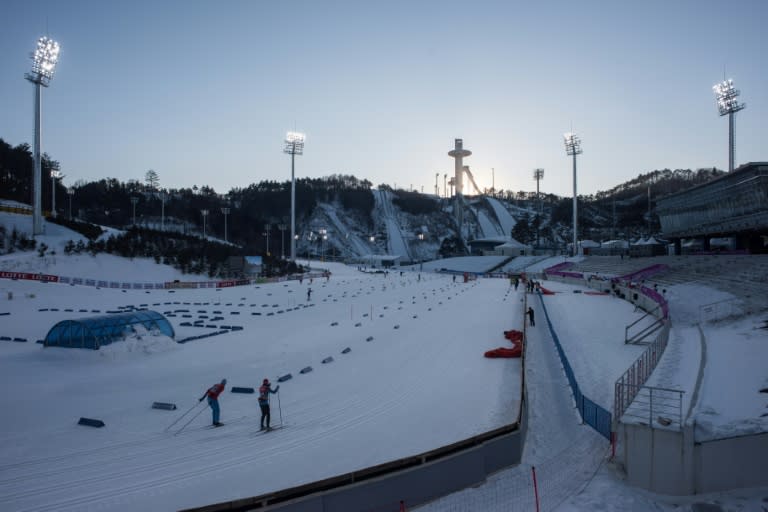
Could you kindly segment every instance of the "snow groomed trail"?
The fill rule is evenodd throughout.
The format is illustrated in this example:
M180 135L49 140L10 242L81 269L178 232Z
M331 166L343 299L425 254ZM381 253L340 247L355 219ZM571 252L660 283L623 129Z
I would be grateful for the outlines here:
M520 368L518 360L491 361L482 357L483 351L501 344L503 330L513 328L520 313L504 279L454 283L449 277L431 274L369 275L354 273L343 278L274 284L242 289L156 291L128 293L32 283L28 286L45 287L45 297L35 297L36 304L116 307L128 301L173 299L196 301L183 309L202 308L208 302L235 316L245 330L180 346L155 354L49 349L34 345L6 345L0 361L4 386L22 386L23 392L4 395L0 402L6 414L0 433L0 510L26 511L141 510L146 512L200 506L284 489L431 450L514 421L520 392L500 395ZM280 410L287 428L264 434L258 434L259 411L254 396L225 393L221 399L223 428L210 429L210 410L196 401L204 389L226 376L230 386L251 386L267 375L273 381L289 371L294 378L281 384L279 405L273 396L272 423L279 424ZM193 405L202 413L179 436L165 427ZM470 383L478 396L460 406L464 414L457 414L456 394ZM75 425L79 416L102 418L108 426L96 429ZM155 399L179 404L177 412L157 411L148 407ZM266 304L287 308L283 314L252 316ZM64 313L36 312L37 325L47 325ZM310 285L314 290L311 307L294 308ZM11 317L30 305L19 300L11 304ZM332 354L336 361L324 366L319 360ZM298 371L309 364L315 369L303 376ZM467 314L483 303L482 311Z
M568 498L586 486L607 455L608 442L589 427L582 424L574 403L570 389L537 298L528 293L528 304L534 307L538 321L536 327L527 327L526 335L527 341L525 375L528 403L528 427L521 465L502 471L491 477L481 486L456 493L415 509L421 512L462 512L470 510L481 510L485 512L528 512L536 510L532 471L533 466L536 470L541 512L553 511Z

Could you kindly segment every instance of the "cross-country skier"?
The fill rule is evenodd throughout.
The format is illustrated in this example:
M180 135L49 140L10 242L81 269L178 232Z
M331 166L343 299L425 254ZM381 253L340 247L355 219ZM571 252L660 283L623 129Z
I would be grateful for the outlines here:
M212 426L218 427L224 425L219 421L220 417L220 410L218 400L219 395L224 391L227 380L223 378L221 382L210 387L199 400L200 403L204 398L208 397L208 404L211 408L212 412Z
M310 301L311 299L311 295L312 291L311 288L308 288L307 291L307 301Z
M275 390L271 389L271 385L268 379L266 377L259 389L259 394L258 401L262 414L261 419L260 430L271 430L270 423L270 402L269 395L270 393L274 394L278 392L280 387L279 384ZM265 425L265 418L266 420L266 428Z
M527 311L527 314L529 318L529 325L531 326L535 326L534 309L533 311L532 307L529 307Z

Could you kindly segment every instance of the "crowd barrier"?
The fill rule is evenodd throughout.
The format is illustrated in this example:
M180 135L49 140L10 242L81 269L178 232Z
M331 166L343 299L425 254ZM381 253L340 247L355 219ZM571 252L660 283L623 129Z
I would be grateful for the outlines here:
M314 272L300 275L285 276L268 278L235 279L212 281L188 281L138 282L116 281L77 277L62 276L38 273L0 271L0 279L27 280L103 288L131 290L195 289L206 288L224 288L266 283L281 282L291 280L322 278L329 277L323 272Z
M551 321L541 293L538 295L551 334L556 346L558 354L567 377L578 410L582 420L593 428L608 440L612 440L612 417L611 413L584 395L581 391L576 378Z

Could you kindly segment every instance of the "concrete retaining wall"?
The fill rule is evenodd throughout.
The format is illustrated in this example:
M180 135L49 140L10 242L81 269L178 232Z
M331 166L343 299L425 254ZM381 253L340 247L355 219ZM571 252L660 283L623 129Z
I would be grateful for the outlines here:
M768 433L711 441L695 445L696 493L702 493L714 492L738 488L768 486Z
M522 399L519 422L510 431L465 448L473 440L466 440L456 444L456 452L445 455L441 454L442 449L386 464L376 468L371 468L267 495L211 505L188 510L198 512L263 510L285 512L387 512L398 511L400 499L410 508L483 482L490 475L504 468L520 463L527 430L527 399Z
M694 459L693 433L691 427L686 427L683 432L650 428L644 425L619 423L620 443L623 448L623 458L628 481L631 485L663 494L672 495L689 495L695 492L693 469Z

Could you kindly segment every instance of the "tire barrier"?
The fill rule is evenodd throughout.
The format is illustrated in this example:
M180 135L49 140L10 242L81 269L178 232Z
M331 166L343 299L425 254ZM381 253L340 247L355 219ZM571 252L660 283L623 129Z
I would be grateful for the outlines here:
M311 366L308 366L300 370L300 374L305 374L310 372L314 370L313 369Z
M372 336L368 336L370 337L367 337L365 341L368 342L373 341L374 337Z
M81 417L78 422L79 425L89 426L99 428L106 426L104 422L100 420L82 417Z
M251 394L255 393L255 389L252 387L232 387L231 390L232 393L238 393Z
M349 347L347 347L341 351L342 354L346 354L350 352L351 350L351 348Z
M334 358L330 356L322 360L322 364L325 364L330 363L334 361Z
M288 373L288 374L281 376L278 378L278 382L284 382L289 380L292 379L292 374Z
M177 406L176 405L172 403L158 402L153 402L152 406L151 407L152 409L169 410L176 410Z

